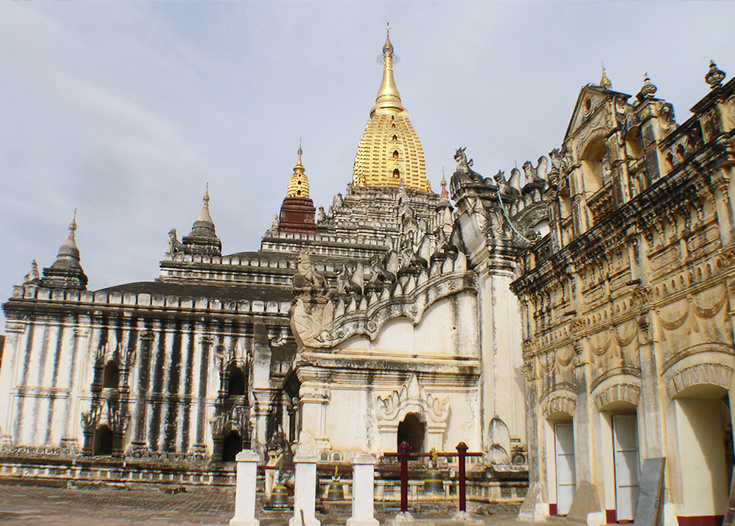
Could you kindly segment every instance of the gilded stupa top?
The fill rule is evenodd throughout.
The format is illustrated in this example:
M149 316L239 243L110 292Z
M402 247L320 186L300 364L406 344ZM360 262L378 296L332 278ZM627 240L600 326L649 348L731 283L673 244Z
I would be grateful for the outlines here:
M383 46L383 75L381 84L365 130L358 147L353 170L353 186L399 186L402 181L405 187L430 192L431 188L426 178L424 154L419 140L408 118L407 112L401 101L400 95L396 87L393 73L394 49L389 37L389 25L386 40Z
M305 169L301 162L303 152L300 144L298 152L298 158L297 163L294 168L294 172L289 179L287 190L287 197L292 197L309 198L309 184L308 179L305 174Z

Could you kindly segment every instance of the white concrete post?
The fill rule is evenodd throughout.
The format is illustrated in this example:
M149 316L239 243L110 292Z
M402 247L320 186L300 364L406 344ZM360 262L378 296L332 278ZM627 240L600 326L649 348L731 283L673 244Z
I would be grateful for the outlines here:
M374 516L374 466L376 461L375 457L369 454L362 453L355 456L353 460L352 508L352 516L346 520L346 526L379 526L379 521Z
M259 458L258 454L251 450L242 450L236 456L236 484L235 515L229 522L229 526L259 526L259 521L255 516L256 489L257 479L257 466Z
M297 455L294 457L295 477L294 502L294 515L289 521L289 526L320 526L321 522L315 517L316 482L316 464L317 460L316 456Z

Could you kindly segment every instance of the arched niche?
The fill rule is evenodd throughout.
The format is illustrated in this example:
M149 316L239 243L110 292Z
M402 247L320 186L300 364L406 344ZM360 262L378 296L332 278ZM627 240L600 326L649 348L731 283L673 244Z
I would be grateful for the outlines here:
M243 439L241 435L238 431L232 430L227 433L223 442L222 451L222 462L234 462L236 456L243 448Z
M107 456L112 455L113 447L113 432L108 426L103 424L97 427L94 432L93 441L93 447L92 454L96 456Z
M105 365L103 372L103 379L102 384L103 388L119 388L119 368L117 364L114 360L109 360Z
M397 432L396 449L404 441L408 443L412 452L422 452L424 449L426 430L426 422L421 420L420 414L415 413L408 413L402 421L398 424Z
M611 181L611 177L609 157L603 136L597 136L591 140L586 145L581 158L582 164L583 180L585 191L590 195L596 192Z
M247 392L247 379L244 372L241 367L233 363L228 368L228 381L227 396L244 396Z
M643 158L644 152L643 143L639 126L634 126L627 131L625 135L625 144L628 157L637 160Z

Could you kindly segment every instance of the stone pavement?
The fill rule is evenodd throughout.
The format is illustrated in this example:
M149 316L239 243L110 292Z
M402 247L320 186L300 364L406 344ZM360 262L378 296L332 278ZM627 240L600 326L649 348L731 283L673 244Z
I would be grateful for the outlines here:
M234 488L222 489L196 489L173 494L155 489L119 489L107 487L63 488L0 484L0 526L34 526L38 525L79 526L116 526L121 525L158 526L177 525L181 526L208 525L226 526L234 511ZM483 518L487 526L522 526L544 523L525 523L517 521L513 511L500 511ZM260 516L262 526L286 525L292 513L278 513L268 512ZM318 516L324 525L345 525L346 514L330 513ZM393 517L393 512L390 517L376 516L381 522Z

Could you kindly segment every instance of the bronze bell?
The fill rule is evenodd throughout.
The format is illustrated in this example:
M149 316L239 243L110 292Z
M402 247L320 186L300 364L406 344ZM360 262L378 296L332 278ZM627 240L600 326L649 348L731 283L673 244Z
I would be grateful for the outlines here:
M438 469L432 468L427 471L424 486L424 492L432 494L442 494L444 490L443 487L443 480L442 473Z
M325 500L330 501L340 501L344 500L344 493L343 486L341 482L337 480L332 480L328 487L326 498Z
M288 491L285 485L281 484L275 484L273 488L271 495L270 504L277 507L283 507L288 506Z

